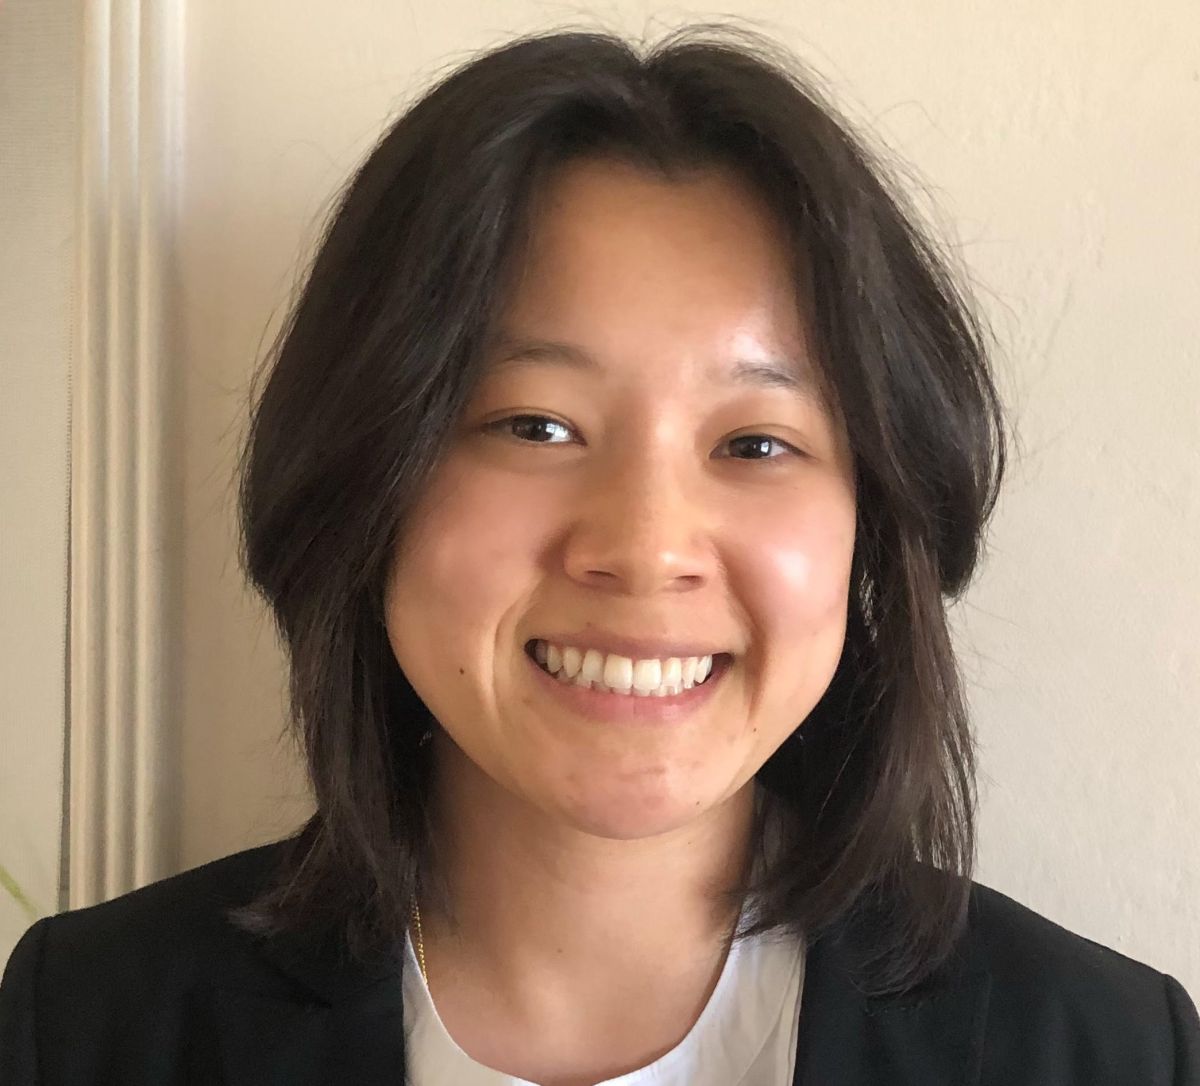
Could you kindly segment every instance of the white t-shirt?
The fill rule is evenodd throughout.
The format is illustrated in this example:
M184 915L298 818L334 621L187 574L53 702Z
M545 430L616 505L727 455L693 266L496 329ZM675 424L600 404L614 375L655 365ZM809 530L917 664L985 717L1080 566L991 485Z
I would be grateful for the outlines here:
M733 943L716 986L695 1025L677 1046L647 1066L606 1081L598 1086L790 1086L793 1080L805 961L803 941L772 934ZM403 990L408 1081L414 1086L539 1086L480 1064L461 1050L443 1026L420 970L410 938L407 942Z

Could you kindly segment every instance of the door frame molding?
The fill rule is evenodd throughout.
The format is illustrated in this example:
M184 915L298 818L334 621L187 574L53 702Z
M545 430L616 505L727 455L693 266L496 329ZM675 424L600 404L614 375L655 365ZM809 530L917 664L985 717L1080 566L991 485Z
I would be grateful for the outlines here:
M171 873L177 838L178 802L173 652L168 650L178 611L177 547L168 546L174 507L166 433L174 399L168 334L180 155L183 0L96 0L80 5L83 24L80 95L81 141L78 194L76 330L71 360L71 445L66 797L64 816L65 907L76 908L113 897Z

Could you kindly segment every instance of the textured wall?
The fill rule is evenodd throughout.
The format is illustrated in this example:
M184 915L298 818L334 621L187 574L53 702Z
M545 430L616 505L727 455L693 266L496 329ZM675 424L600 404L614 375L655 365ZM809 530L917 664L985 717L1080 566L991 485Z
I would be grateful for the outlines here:
M1200 577L1194 560L1200 535L1200 214L1200 12L1193 0L964 3L959 0L844 0L840 4L788 2L727 5L808 57L846 108L915 167L912 184L968 269L997 332L999 377L1018 431L1019 449L996 520L987 567L954 619L983 751L981 878L1075 930L1174 973L1200 993L1200 663ZM308 806L290 752L276 746L284 683L270 627L242 590L234 558L231 477L251 366L273 333L319 214L385 121L441 68L508 34L583 19L575 5L449 0L437 4L232 1L191 5L188 15L185 173L181 234L187 408L183 728L186 759L184 867L268 838L300 819ZM655 34L680 19L680 9L624 2L587 8L607 25Z

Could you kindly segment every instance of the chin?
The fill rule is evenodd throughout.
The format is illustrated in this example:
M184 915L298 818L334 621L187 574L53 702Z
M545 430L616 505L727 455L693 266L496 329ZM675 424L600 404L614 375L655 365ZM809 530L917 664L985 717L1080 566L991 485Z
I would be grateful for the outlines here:
M626 788L600 796L562 798L554 805L559 817L579 831L598 837L615 840L637 840L656 836L676 830L705 813L712 805L693 795L664 796L661 791L642 791Z

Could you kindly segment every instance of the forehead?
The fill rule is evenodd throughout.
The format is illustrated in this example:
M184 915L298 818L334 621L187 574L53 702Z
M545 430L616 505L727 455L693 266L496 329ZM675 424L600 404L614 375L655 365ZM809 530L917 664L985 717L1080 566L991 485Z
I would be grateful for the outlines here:
M542 291L561 283L564 276L596 286L673 279L693 288L718 287L726 294L737 290L755 294L794 295L796 255L784 241L785 230L757 191L727 170L709 169L673 181L618 160L584 159L560 167L535 191L529 207L527 239L518 258L525 284L533 280Z
M703 377L708 384L747 389L782 390L818 406L823 406L823 393L820 377L810 359L803 355L784 357L773 355L767 357L737 358L726 364L716 363L707 368ZM580 344L519 335L501 327L487 341L487 373L493 375L529 366L548 365L585 373L600 373L604 363Z
M486 346L493 368L532 360L562 362L575 369L597 368L608 357L692 355L708 374L719 363L728 383L814 392L822 383L807 316L811 309L800 257L785 240L787 232L755 189L727 171L709 170L672 181L620 161L592 159L569 163L543 185L530 206L527 241L515 258L507 292Z

